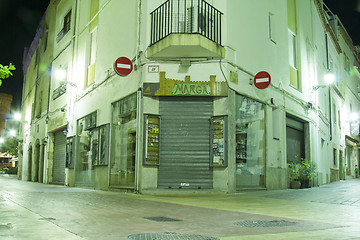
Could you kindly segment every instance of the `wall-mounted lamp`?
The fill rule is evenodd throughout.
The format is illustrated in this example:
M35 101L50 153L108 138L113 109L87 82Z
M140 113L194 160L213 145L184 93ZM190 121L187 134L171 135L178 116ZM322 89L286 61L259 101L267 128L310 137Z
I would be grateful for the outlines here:
M335 81L335 75L331 73L328 73L324 75L324 80L327 85L330 85L334 83Z
M62 84L68 84L73 87L77 87L77 84L73 82L63 81L59 82Z
M66 129L64 129L63 132L65 136L67 136L68 130Z
M13 116L15 121L21 121L22 117L21 113L14 113L14 115Z
M67 71L60 66L60 68L55 71L55 75L56 79L60 80L61 81L65 79L67 74Z
M357 122L359 119L359 114L357 113L353 113L355 112L351 113L349 117L351 118L349 120L352 122Z
M312 90L315 91L321 88L324 88L329 86L335 82L335 75L331 73L326 73L324 76L324 82L327 84L321 85L316 85L312 87Z

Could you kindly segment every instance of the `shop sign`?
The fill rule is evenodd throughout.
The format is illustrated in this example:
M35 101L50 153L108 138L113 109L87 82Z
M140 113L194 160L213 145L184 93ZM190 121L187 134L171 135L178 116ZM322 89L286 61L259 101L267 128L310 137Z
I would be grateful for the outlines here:
M194 96L199 95L206 96L210 96L211 94L211 88L209 84L199 85L201 84L191 83L176 83L171 93L171 94L175 96L180 95L184 96L185 95L189 95Z
M185 81L172 79L165 77L166 72L160 72L160 83L144 83L144 95L147 96L227 96L227 91L228 89L227 82L216 82L216 75L210 75L210 81L203 82L201 81L190 81L190 76L185 76Z

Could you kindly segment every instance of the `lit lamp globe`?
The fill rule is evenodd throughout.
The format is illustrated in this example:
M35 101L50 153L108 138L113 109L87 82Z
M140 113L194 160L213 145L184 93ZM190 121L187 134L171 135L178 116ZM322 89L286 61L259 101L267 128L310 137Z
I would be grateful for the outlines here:
M58 69L55 71L55 77L59 80L64 80L66 77L66 70L64 69L60 69L62 68Z
M324 75L324 80L327 85L330 85L334 83L335 81L335 75L331 73L328 73Z
M21 121L22 115L21 117L21 113L14 113L14 120L17 121Z

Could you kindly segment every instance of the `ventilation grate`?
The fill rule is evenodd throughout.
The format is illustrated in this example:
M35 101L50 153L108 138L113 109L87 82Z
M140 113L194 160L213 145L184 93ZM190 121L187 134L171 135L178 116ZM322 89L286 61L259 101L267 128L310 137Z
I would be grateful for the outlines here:
M219 238L212 237L200 235L192 234L185 234L169 232L164 232L162 233L151 233L133 234L128 236L129 239L138 240L219 240Z
M251 221L243 221L235 222L234 225L245 227L253 228L262 227L279 227L292 226L296 224L295 222L291 222L283 220L272 220L268 221L262 220L255 220Z

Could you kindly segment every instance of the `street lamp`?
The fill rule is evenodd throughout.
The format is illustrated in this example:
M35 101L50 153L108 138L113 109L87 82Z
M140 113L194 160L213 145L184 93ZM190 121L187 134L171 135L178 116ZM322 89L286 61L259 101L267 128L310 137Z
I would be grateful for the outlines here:
M335 82L335 75L332 73L326 73L324 76L324 80L325 84L321 85L316 85L312 87L312 90L315 91L321 88L323 88L327 87L331 85Z
M9 132L9 135L12 136L16 136L16 131L13 129L12 128Z
M15 114L14 112L14 120L17 121L21 121L22 117L21 113L16 112Z
M61 67L56 70L55 71L55 78L60 81L60 84L68 84L73 87L77 87L76 83L70 82L65 80L67 77L67 70L63 68L60 66Z
M66 77L67 71L65 69L61 68L60 68L56 70L55 73L55 77L59 80L61 81L65 79Z

